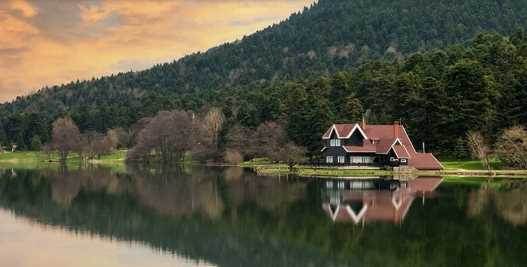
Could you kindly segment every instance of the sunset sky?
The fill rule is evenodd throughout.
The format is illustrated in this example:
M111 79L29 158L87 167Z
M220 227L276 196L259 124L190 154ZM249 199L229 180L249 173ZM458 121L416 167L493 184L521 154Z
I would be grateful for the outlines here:
M18 95L24 95L44 86L65 83L72 80L85 79L122 71L145 69L154 64L173 60L195 51L202 51L219 44L237 39L273 23L283 20L290 14L314 2L314 0L179 0L167 1L127 0L92 0L88 1L62 0L0 0L0 102L11 100Z

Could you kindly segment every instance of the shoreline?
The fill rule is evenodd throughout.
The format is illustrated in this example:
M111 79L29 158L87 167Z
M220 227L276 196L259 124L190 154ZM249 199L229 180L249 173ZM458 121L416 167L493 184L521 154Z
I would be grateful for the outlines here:
M527 170L493 170L491 176L487 170L446 169L439 171L399 171L368 168L346 168L324 167L316 167L304 165L295 167L295 169L292 173L287 166L276 164L260 164L256 165L244 164L240 164L240 167L251 168L261 175L287 175L294 174L303 177L347 177L372 175L377 176L415 177L426 176L439 176L462 177L508 178L527 179Z
M300 165L295 166L294 171L290 171L288 165L272 163L264 160L254 160L237 164L233 164L217 162L200 163L200 165L208 166L249 168L262 175L297 175L303 177L339 177L384 176L407 177L430 176L473 177L490 178L488 177L527 179L527 170L505 169L501 168L492 171L492 175L489 175L487 170L478 169L476 161L468 161L446 162L446 169L439 171L422 171L408 170L400 171L377 168L365 167L328 167L322 166ZM12 152L0 153L0 168L11 168L30 169L47 168L59 165L57 158L52 156L51 158L44 156L41 152L35 151L20 151ZM120 150L104 156L99 159L94 159L87 162L91 165L106 167L122 171L126 169L126 164L124 159L126 154L126 150ZM67 166L77 167L81 164L77 156L73 155L68 159Z

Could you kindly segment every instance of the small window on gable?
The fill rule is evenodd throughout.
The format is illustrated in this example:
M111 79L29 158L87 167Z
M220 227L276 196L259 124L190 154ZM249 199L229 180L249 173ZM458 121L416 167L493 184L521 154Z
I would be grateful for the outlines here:
M331 139L330 142L330 146L332 147L336 147L341 146L341 140L339 139Z

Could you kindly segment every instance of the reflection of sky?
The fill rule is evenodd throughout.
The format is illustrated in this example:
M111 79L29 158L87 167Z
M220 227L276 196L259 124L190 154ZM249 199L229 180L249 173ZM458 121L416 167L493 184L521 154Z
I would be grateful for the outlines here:
M16 0L0 0L0 7L0 85L0 102L28 92L45 85L53 85L79 79L90 79L95 76L118 72L143 69L158 63L170 61L193 52L201 51L224 42L231 41L284 19L291 13L300 10L315 0L225 0L221 1L205 0L173 0L169 1L127 0L112 1L107 0L59 1Z
M73 266L79 267L90 266L106 267L135 266L154 266L158 267L171 266L212 266L209 264L186 259L149 248L137 243L115 241L86 234L77 234L53 227L43 226L21 218L16 218L10 213L4 210L0 210L0 266L19 267L50 267Z

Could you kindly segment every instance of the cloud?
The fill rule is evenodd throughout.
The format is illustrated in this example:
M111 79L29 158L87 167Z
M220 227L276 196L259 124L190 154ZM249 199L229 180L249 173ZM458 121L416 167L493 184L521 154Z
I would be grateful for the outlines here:
M9 7L13 10L16 11L20 12L24 17L31 17L35 16L38 12L36 8L25 0L8 0Z
M290 13L300 10L305 6L311 4L315 0L252 0L242 1L231 0L223 1L201 0L148 1L144 0L116 1L95 0L73 1L35 1L31 2L25 1L13 1L0 4L0 72L2 76L0 87L0 101L12 99L17 95L26 94L44 86L65 83L72 80L85 79L121 71L138 70L144 69L153 64L174 60L190 53L200 51L228 41L233 41L267 26L287 18Z

